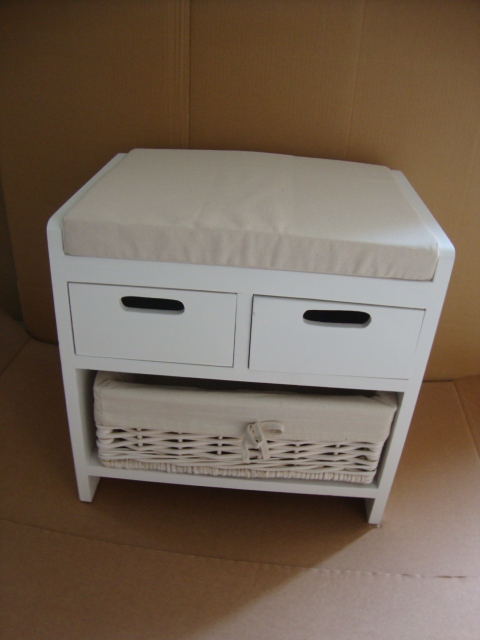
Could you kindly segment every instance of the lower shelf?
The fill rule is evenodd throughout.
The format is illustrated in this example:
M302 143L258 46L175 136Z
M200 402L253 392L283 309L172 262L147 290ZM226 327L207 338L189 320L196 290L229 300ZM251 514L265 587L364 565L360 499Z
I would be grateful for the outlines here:
M151 377L99 371L94 386L96 437L99 460L108 468L124 470L156 471L193 477L206 475L244 479L271 480L285 480L320 481L369 485L374 480L384 445L389 436L398 405L395 394L383 392L360 393L354 390L285 390L217 389L184 385L180 386L170 385Z
M336 482L290 479L272 479L238 478L163 472L151 470L125 469L108 468L102 465L95 450L92 454L86 471L90 476L153 482L209 487L277 492L303 494L366 498L377 498L379 489L375 480L370 485L361 485L348 482Z

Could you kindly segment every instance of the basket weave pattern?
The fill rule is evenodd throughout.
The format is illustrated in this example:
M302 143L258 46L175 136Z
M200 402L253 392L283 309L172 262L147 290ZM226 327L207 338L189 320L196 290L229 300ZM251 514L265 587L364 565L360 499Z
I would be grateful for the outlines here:
M130 428L114 428L97 425L97 441L99 458L105 466L121 468L158 470L175 473L188 473L251 478L293 478L350 482L370 484L373 480L384 443L340 442L342 443L293 441L272 437L268 437L269 459L264 459L258 450L250 451L250 461L246 464L242 459L242 439L228 436L213 436Z

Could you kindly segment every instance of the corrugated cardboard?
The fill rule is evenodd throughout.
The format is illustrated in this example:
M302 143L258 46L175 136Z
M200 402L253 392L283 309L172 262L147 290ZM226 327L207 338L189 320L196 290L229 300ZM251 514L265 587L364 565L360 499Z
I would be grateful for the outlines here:
M190 145L195 148L243 149L329 158L345 158L348 149L349 127L355 98L358 55L362 35L363 3L329 0L322 2L277 2L270 0L257 3L241 0L228 7L221 1L193 2L191 10L191 110Z
M241 562L181 555L120 545L5 522L0 530L10 554L5 559L3 576L10 586L2 599L4 610L2 640L111 640L130 640L134 638L149 640L229 640L233 639L280 640L410 640L415 638L442 640L475 640L478 636L478 602L480 591L478 579L461 577L435 578L413 575L374 574L370 572L346 572Z
M81 503L77 497L67 430L57 348L28 339L23 348L0 375L0 424L2 429L0 501L0 611L2 640L61 640L176 639L184 638L217 640L235 638L283 639L390 640L421 638L477 640L478 635L480 584L480 467L461 404L452 383L432 383L424 385L381 529L367 525L362 500L212 489L102 479L93 503ZM1 326L0 341L16 342L18 327L10 321Z
M468 424L479 455L480 455L480 376L473 376L456 380L454 385L457 392Z
M10 316L0 309L0 374L11 363L29 340L28 336L22 328L12 320Z
M479 372L480 352L480 297L472 299L471 292L480 289L480 219L476 213L480 205L480 162L478 120L480 113L480 5L475 2L395 2L383 1L351 2L252 2L246 0L233 3L227 11L222 0L192 3L191 125L190 142L191 147L247 149L318 156L382 164L404 172L457 247L457 262L426 378L443 379Z
M114 155L136 146L153 147L183 147L188 145L188 2L183 0L168 2L99 1L94 3L61 0L42 2L7 2L0 7L0 50L2 58L0 136L2 176L24 320L32 335L48 341L55 341L55 330L46 242L46 222L55 210Z
M24 316L29 331L37 338L55 340L45 236L46 220L67 198L115 153L137 147L183 147L257 150L378 163L403 171L458 248L455 270L428 371L429 379L446 379L480 372L480 297L471 293L480 289L479 147L478 117L480 112L480 4L475 0L442 1L373 0L265 1L177 0L162 2L100 0L94 3L53 0L36 4L13 0L1 6L2 100L0 111L0 151L6 203Z
M3 309L13 317L17 319L21 319L21 313L16 280L16 275L10 239L2 190L0 185L0 309Z

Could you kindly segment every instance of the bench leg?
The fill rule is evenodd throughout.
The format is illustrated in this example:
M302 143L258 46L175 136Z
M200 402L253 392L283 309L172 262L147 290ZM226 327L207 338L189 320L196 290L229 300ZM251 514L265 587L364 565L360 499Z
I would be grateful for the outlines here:
M386 497L380 496L374 499L372 498L366 498L365 503L368 523L374 525L380 525L381 523L384 511L388 497L388 494Z
M79 497L81 501L86 502L92 502L100 479L100 477L86 475L77 473L77 485Z

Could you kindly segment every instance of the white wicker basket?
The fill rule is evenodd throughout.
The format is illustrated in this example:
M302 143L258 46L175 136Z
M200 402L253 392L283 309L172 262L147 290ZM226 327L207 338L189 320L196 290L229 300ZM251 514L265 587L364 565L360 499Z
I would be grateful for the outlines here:
M98 454L103 465L111 467L160 470L168 472L263 478L294 478L351 482L367 484L373 481L384 443L389 434L397 406L395 394L378 393L371 396L282 393L266 393L247 391L223 391L144 384L144 377L122 374L99 372L94 386Z

